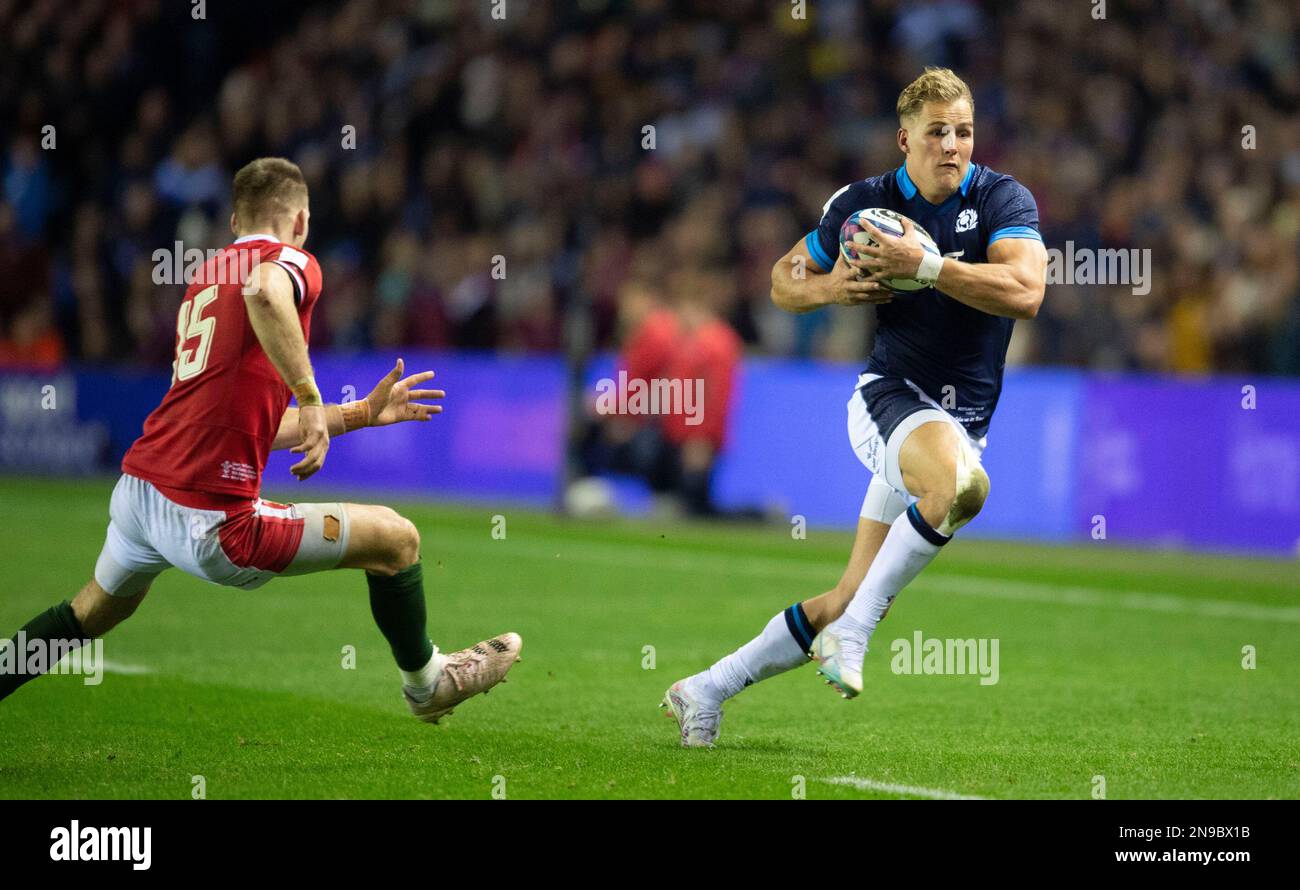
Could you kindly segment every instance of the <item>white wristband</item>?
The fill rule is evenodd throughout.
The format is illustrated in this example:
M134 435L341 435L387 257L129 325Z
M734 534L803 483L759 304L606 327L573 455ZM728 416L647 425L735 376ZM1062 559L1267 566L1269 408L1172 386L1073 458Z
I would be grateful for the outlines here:
M931 287L939 277L945 257L931 253L923 250L923 256L917 271L915 279Z

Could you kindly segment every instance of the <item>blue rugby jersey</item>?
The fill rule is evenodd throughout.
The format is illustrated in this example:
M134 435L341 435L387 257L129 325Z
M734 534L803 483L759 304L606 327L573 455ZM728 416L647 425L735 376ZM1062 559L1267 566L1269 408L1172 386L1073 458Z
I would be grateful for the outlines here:
M932 287L896 296L890 304L877 305L878 322L875 344L866 371L909 379L945 407L955 399L955 407L948 409L977 440L985 435L1001 392L1006 353L1015 319L990 315L954 300ZM819 225L804 238L808 253L825 272L834 266L841 224L854 211L879 206L906 215L930 234L943 254L967 262L987 262L987 246L1004 238L1030 238L1042 242L1036 204L1032 194L1012 177L971 162L958 191L937 207L924 198L908 175L905 167L843 187L827 202Z

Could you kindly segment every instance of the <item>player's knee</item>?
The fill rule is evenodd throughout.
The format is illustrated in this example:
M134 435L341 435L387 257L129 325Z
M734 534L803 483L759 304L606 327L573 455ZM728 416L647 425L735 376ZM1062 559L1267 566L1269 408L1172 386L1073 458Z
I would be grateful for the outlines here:
M922 493L918 506L926 520L941 534L950 535L976 517L986 501L990 485L988 475L974 454L960 454L941 483L935 483Z
M399 516L400 525L398 552L398 560L401 564L399 570L411 566L419 559L420 545L420 536L418 530L412 522L404 517Z
M943 534L951 534L977 516L987 499L990 483L987 473L977 459L958 468L952 500L944 520L938 530Z
M420 537L418 531L412 522L391 509L387 509L385 516L381 564L372 570L382 574L395 574L414 564L419 558Z
M936 528L950 515L957 500L956 468L941 474L941 480L931 481L924 489L914 492L918 497L917 506L923 516L929 524Z

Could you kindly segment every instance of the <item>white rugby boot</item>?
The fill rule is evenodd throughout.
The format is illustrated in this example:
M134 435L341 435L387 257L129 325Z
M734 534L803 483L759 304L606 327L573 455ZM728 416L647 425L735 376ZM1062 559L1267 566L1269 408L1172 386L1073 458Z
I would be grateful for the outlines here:
M403 695L413 715L425 722L436 724L443 717L451 714L453 708L465 700L480 693L486 693L499 682L506 682L506 674L519 659L523 639L518 634L510 632L479 642L469 648L446 655L438 676L433 695L423 702L415 700L405 688Z
M828 685L834 686L844 699L850 699L860 694L863 688L862 669L866 651L867 640L865 635L842 626L837 620L824 628L814 640L810 654L819 664L817 674L824 677Z
M688 678L674 683L666 692L660 706L668 716L675 717L679 726L682 747L705 747L712 748L719 734L722 712L720 704L701 695L695 683Z

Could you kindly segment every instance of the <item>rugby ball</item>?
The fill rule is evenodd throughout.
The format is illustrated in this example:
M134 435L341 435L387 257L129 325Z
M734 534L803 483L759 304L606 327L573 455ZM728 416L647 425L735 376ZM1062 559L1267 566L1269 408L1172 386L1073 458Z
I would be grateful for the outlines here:
M903 220L907 218L894 211L883 208L868 208L851 213L841 226L839 236L840 249L847 259L859 259L853 245L866 245L875 246L876 242L863 225L864 220L890 236L902 237L904 233ZM911 292L923 289L930 286L913 278L895 278L886 280L885 285L896 292ZM919 225L913 222L914 230L923 249L937 256L941 255L938 247L930 235Z

